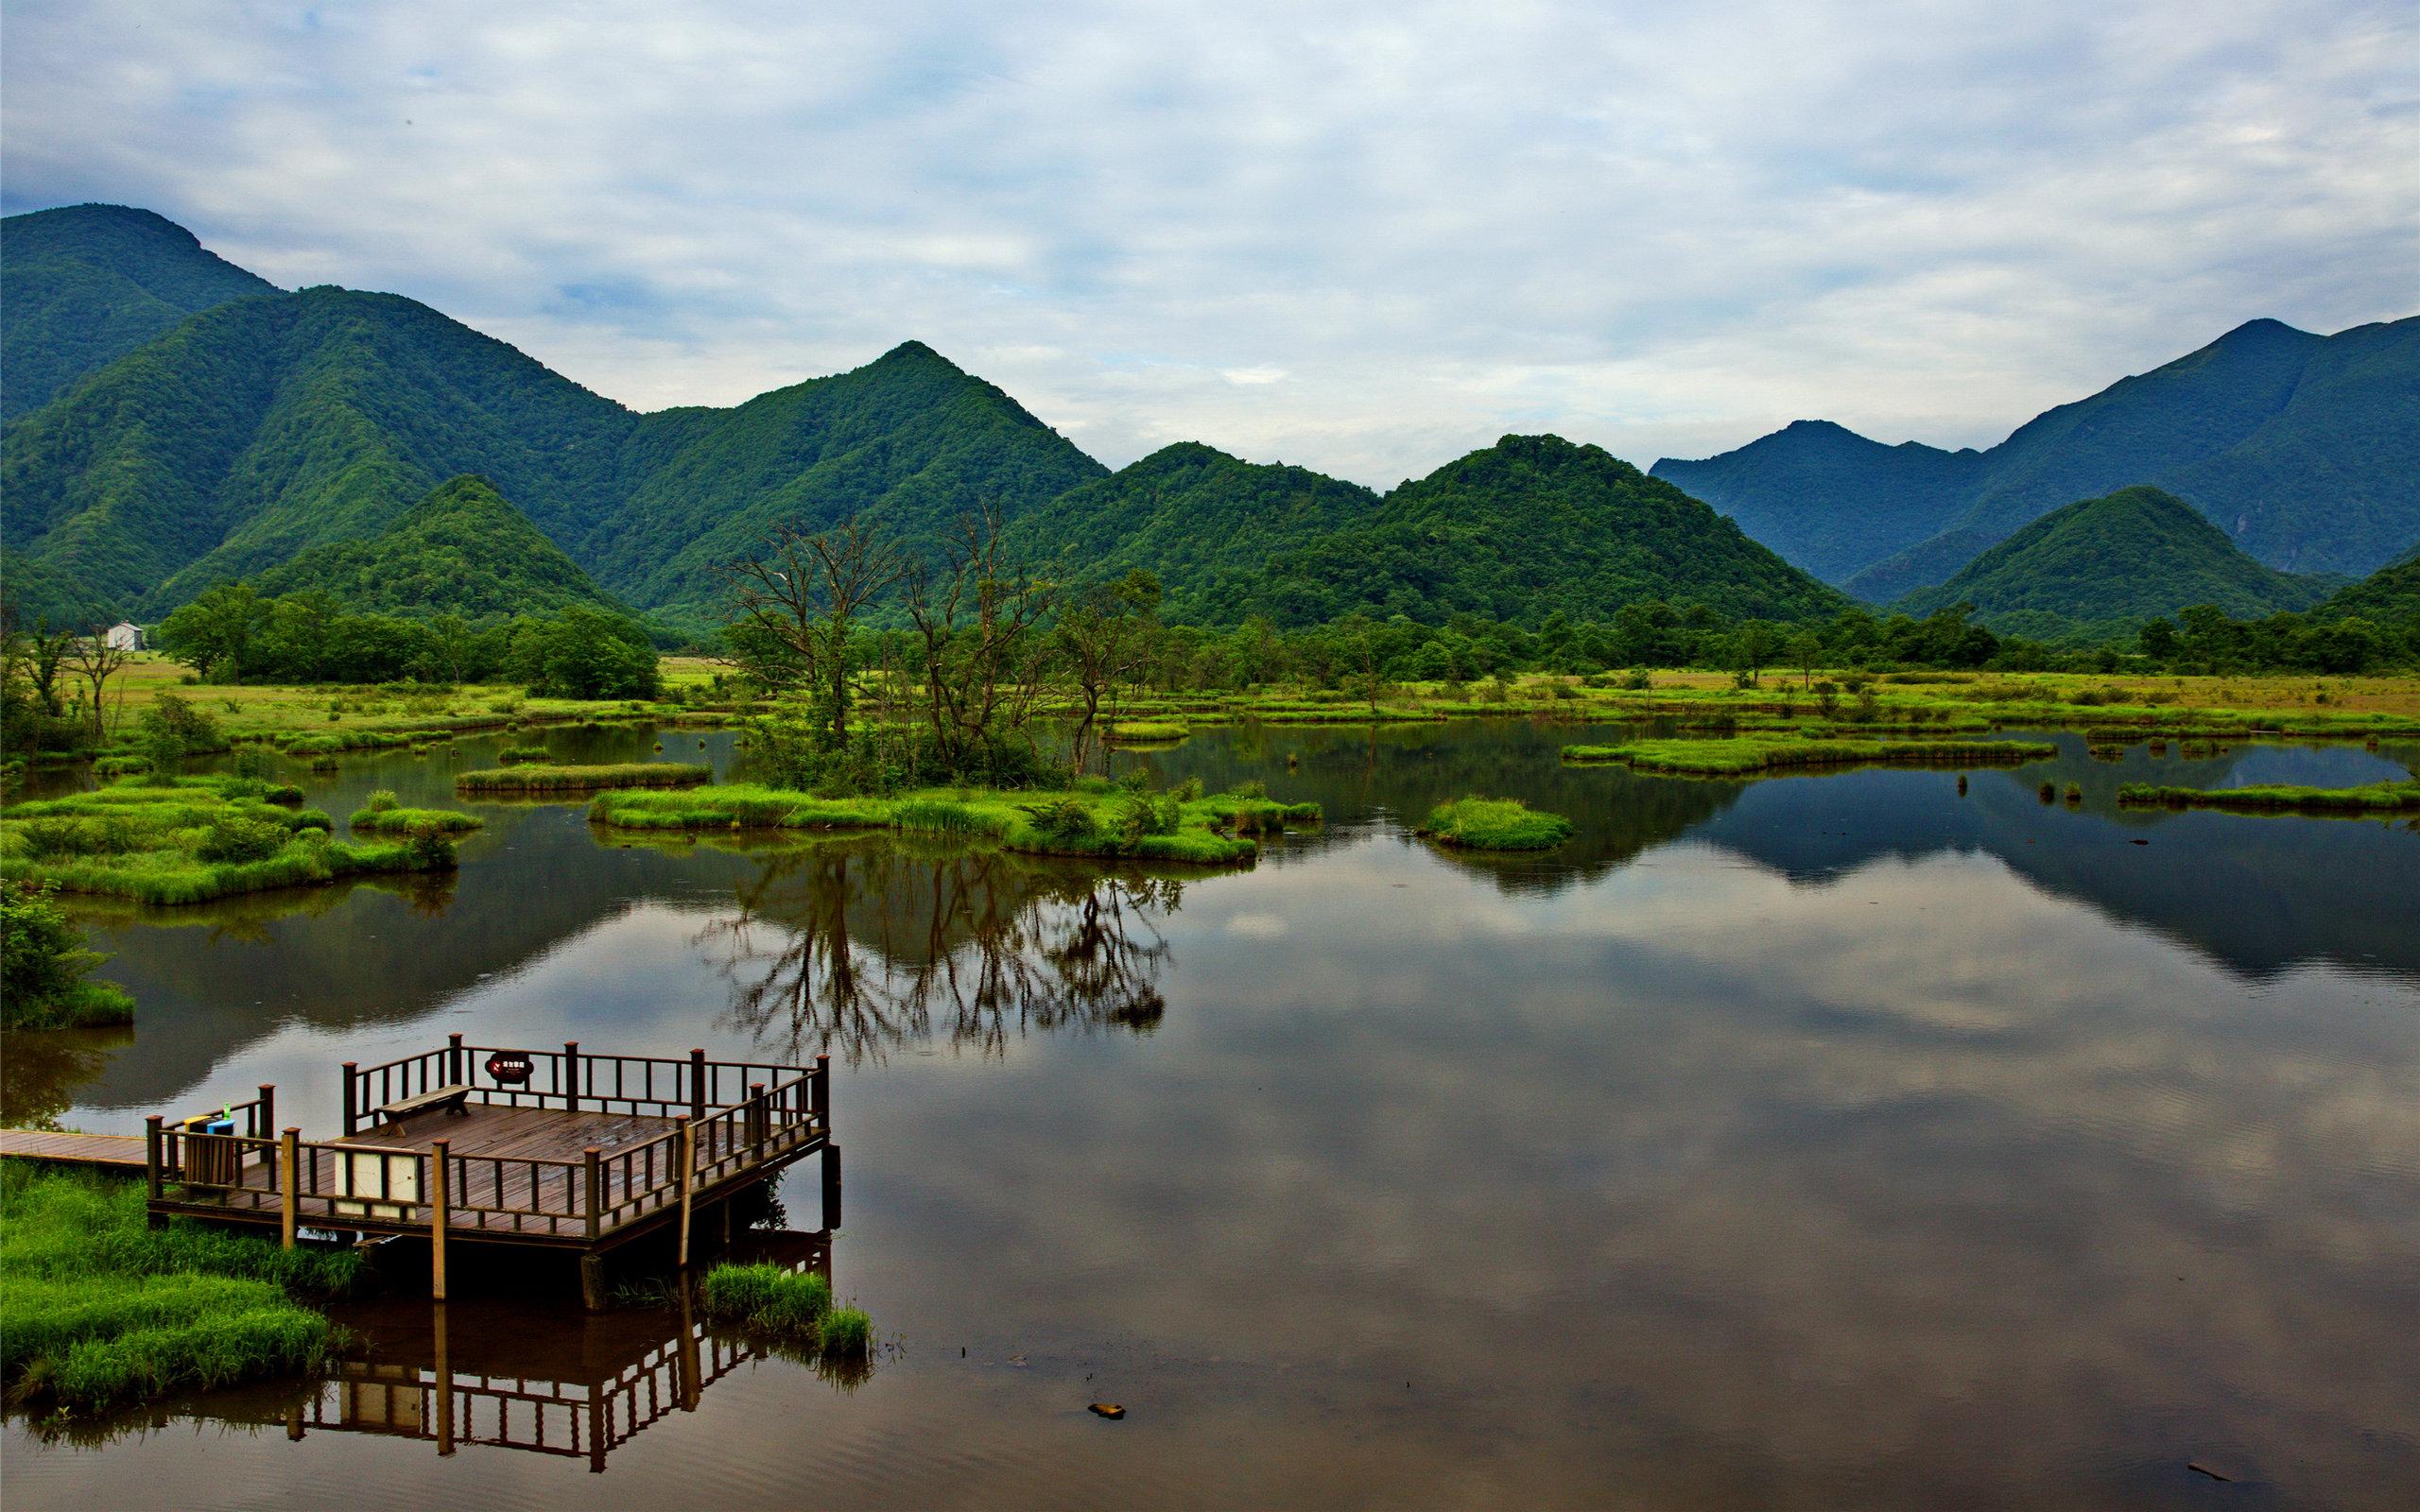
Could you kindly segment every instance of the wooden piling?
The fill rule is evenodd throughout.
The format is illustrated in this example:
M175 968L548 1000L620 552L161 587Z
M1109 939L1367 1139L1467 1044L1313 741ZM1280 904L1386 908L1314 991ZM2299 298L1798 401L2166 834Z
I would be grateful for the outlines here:
M146 1117L146 1157L147 1199L155 1204L162 1198L164 1185L163 1166L164 1155L164 1115L152 1114Z
M604 1312L608 1305L605 1282L604 1255L592 1251L582 1255L579 1262L580 1281L583 1305L590 1312Z
M287 1126L281 1134L278 1175L281 1205L281 1247L290 1250L296 1246L299 1217L299 1147L301 1129L297 1126Z
M578 1112L579 1099L579 1041L565 1041L563 1049L563 1072L562 1079L568 1111Z
M463 1050L463 1034L457 1032L449 1033L446 1061L446 1084L451 1085L463 1085L467 1079Z
M822 1161L822 1226L828 1230L837 1230L842 1225L842 1186L840 1148L835 1143L827 1143L824 1147Z
M583 1153L585 1223L587 1238L593 1244L597 1238L601 1228L603 1188L601 1163L602 1152L599 1146L588 1145Z
M450 1177L448 1164L449 1141L441 1139L432 1142L431 1167L434 1179L431 1196L432 1298L441 1303L446 1299L446 1250L450 1211Z

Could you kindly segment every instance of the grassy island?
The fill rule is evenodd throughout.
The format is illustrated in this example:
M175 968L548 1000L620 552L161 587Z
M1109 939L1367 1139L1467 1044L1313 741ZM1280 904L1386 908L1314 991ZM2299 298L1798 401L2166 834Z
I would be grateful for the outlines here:
M2370 816L2420 813L2420 779L2340 788L2290 785L2267 785L2224 789L2204 789L2135 783L2120 787L2118 799L2121 807L2207 808L2244 813Z
M710 782L714 773L710 765L664 762L585 765L540 764L468 771L456 777L458 793L519 796L594 792L603 789L691 786Z
M1114 742L1129 745L1155 745L1175 744L1189 738L1191 732L1188 725L1171 720L1127 720L1114 723L1109 733Z
M1322 816L1316 803L1288 804L1248 794L1150 794L1114 789L1059 791L932 790L890 797L833 798L750 784L726 784L676 793L616 791L597 795L589 808L591 821L618 828L666 831L793 830L809 831L882 830L987 841L1010 850L1038 854L1139 858L1209 865L1249 863L1258 852L1253 834L1277 832L1288 821L1314 822Z
M187 777L164 785L134 780L60 799L16 804L0 812L0 881L53 885L61 893L106 896L156 904L187 904L245 893L329 883L349 876L445 869L457 864L453 846L440 835L417 835L396 842L353 844L331 839L328 816L315 810L295 811L284 805L300 799L294 790L239 777Z
M1558 846L1569 836L1574 827L1563 816L1530 810L1520 800L1466 797L1434 808L1417 833L1442 845L1465 850L1539 850Z
M161 1229L148 1228L140 1182L52 1171L16 1160L0 1161L0 1377L11 1400L78 1412L128 1404L177 1392L302 1372L322 1365L338 1341L337 1330L306 1301L344 1294L359 1282L363 1262L353 1250L284 1249L267 1241L174 1219Z
M1650 739L1615 746L1564 746L1562 759L1575 765L1623 764L1644 772L1693 776L1749 776L1766 772L1868 765L1975 766L2018 765L2057 756L2057 746L2046 741L1882 740L1753 733L1723 739Z

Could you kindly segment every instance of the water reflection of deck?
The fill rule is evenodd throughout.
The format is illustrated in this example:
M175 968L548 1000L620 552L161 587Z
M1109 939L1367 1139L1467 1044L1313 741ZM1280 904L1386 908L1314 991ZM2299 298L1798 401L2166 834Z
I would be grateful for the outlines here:
M665 1308L624 1311L602 1316L571 1313L533 1322L525 1308L499 1316L500 1304L425 1304L346 1320L368 1345L363 1358L345 1362L284 1416L287 1436L299 1440L313 1432L355 1433L431 1442L441 1456L466 1447L501 1449L585 1460L593 1472L602 1472L610 1454L673 1413L698 1411L703 1391L761 1353L743 1340L716 1334L695 1316L685 1287L676 1287L674 1301ZM749 1234L743 1256L831 1276L829 1231Z

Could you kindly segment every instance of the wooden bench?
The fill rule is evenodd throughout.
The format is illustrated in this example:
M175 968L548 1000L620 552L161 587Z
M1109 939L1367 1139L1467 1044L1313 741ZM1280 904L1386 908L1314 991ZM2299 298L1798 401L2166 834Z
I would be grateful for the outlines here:
M441 1108L453 1114L467 1115L466 1100L473 1088L467 1084L440 1087L381 1106L373 1109L373 1116L391 1122L397 1122L421 1112Z

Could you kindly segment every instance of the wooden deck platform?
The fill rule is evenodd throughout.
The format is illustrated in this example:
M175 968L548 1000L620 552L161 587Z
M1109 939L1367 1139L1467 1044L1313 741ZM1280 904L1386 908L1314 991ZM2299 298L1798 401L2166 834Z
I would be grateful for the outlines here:
M146 1141L142 1136L95 1134L34 1129L0 1128L0 1156L54 1163L110 1168L131 1173L141 1173L145 1166Z
M0 1130L0 1155L112 1167L144 1175L150 1212L276 1228L288 1246L302 1228L427 1238L432 1246L434 1295L444 1296L446 1247L455 1242L548 1248L580 1255L584 1294L600 1302L603 1252L648 1232L678 1225L683 1264L695 1211L767 1180L809 1153L822 1156L824 1227L839 1224L839 1150L831 1138L828 1057L811 1068L709 1061L701 1049L683 1058L584 1054L575 1041L558 1052L467 1046L457 1034L442 1047L378 1066L342 1066L342 1128L334 1140L303 1141L300 1128L275 1126L275 1088L263 1085L256 1098L182 1120L151 1115L143 1137ZM401 1120L378 1120L377 1109L441 1091L462 1100L458 1112L432 1106Z

